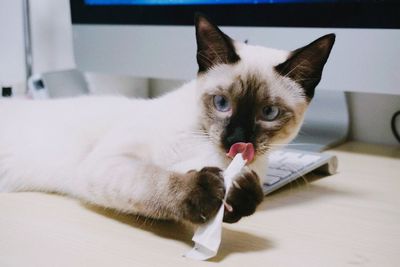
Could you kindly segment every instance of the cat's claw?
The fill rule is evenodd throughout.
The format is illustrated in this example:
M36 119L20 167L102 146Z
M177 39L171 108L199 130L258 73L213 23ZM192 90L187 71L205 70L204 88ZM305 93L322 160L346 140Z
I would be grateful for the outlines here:
M203 220L205 223L207 221L207 217L202 214L200 216Z
M225 188L222 174L222 170L216 167L206 167L198 171L191 171L187 173L187 179L190 179L189 189L183 202L182 209L182 216L184 219L196 224L201 224L206 222L216 214L221 206L225 193Z
M238 221L243 217L248 216L254 213L257 207L263 200L264 196L259 178L257 174L253 171L245 171L240 177L236 178L230 190L229 189L228 196L226 202L228 202L232 209L230 210L226 207L224 214L224 222L230 223L234 223Z
M223 201L224 206L227 211L232 212L233 211L233 207L224 200Z

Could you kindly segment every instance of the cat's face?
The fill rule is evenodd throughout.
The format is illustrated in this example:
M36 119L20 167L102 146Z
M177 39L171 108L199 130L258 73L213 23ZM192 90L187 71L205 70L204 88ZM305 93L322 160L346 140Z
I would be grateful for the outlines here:
M196 16L196 33L198 48L197 58L199 66L199 72L197 80L197 88L202 109L202 126L216 145L220 147L223 152L227 152L233 144L239 142L252 143L255 149L255 157L265 154L275 144L284 144L291 141L299 131L307 107L314 94L314 89L320 80L323 67L328 57L335 38L333 34L322 37L307 46L291 52L277 50L235 42L223 33L203 16Z

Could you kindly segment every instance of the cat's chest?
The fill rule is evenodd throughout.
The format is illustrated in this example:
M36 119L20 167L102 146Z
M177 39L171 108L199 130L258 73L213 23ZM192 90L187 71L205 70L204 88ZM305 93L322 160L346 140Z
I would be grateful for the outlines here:
M164 144L159 144L159 148L153 148L154 153L154 159L158 165L160 165L171 171L185 172L189 170L196 169L198 170L206 166L216 166L221 168L225 167L226 163L215 145L209 140L205 138L189 137L178 134L173 138L168 138Z

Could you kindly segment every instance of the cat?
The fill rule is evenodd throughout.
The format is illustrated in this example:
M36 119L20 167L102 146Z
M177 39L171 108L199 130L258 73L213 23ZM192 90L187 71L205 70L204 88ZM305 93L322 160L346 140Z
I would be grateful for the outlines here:
M225 190L221 171L225 169L232 159L226 155L234 144L246 143L252 145L254 154L246 169L238 175L228 193L224 218L224 222L233 223L252 214L263 200L262 181L266 173L269 153L276 144L289 143L298 132L335 40L335 34L328 34L301 48L291 52L246 44L231 39L204 15L196 14L195 20L198 72L197 78L174 91L154 99L129 99L121 97L96 97L92 96L54 100L0 100L0 192L31 191L56 192L80 199L85 202L147 217L199 224L205 223L214 216L221 205Z

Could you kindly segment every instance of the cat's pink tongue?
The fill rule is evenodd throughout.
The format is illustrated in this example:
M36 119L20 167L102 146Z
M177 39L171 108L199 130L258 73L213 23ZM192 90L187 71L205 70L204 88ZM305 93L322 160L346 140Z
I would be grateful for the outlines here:
M235 157L237 153L242 153L243 159L247 161L247 163L249 163L253 160L254 156L254 148L252 143L248 143L238 142L240 143L236 143L231 146L229 151L227 154L228 157L233 158Z

